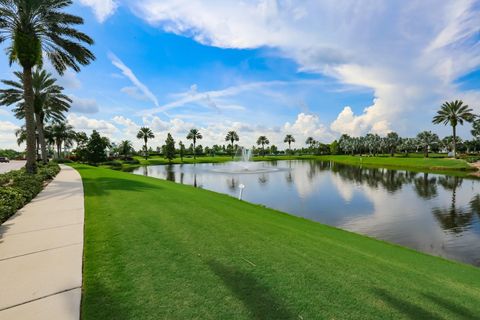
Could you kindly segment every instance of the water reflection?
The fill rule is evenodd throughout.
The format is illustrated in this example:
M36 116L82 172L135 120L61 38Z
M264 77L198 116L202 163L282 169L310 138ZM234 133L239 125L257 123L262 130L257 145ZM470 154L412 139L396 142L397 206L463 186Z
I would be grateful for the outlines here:
M240 173L232 174L227 173L229 164L208 164L153 166L136 169L134 173L152 176L228 194L238 197L238 186L243 183L246 187L243 194L243 199L317 221L411 247L412 248L474 264L480 266L480 181L476 180L434 174L376 168L365 168L329 162L313 161L280 161L276 162L266 162L264 166L277 167L279 171L244 174Z

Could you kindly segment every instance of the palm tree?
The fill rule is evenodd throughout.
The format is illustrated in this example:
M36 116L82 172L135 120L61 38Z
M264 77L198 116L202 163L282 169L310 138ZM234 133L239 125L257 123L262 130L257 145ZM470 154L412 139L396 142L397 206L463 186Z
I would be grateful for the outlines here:
M43 70L36 68L32 75L32 82L34 98L34 103L35 123L39 142L41 149L41 157L44 163L48 162L47 153L47 149L44 131L44 127L45 121L52 120L59 122L65 121L64 112L68 111L72 100L67 96L62 93L63 87L57 85L55 80L51 74ZM25 118L24 81L22 72L13 72L19 81L5 80L0 81L11 88L0 90L0 105L5 105L18 104L14 110L15 116L19 119Z
M445 102L441 107L437 114L432 121L434 124L438 124L442 123L445 125L449 124L452 126L453 136L453 153L455 159L456 157L456 127L458 124L463 125L464 121L467 122L472 122L475 117L472 109L468 105L464 105L462 100L456 100L451 102Z
M291 150L291 143L294 143L295 142L295 138L291 134L287 134L284 139L284 143L288 143L289 149L290 152Z
M52 133L52 137L57 148L57 156L60 160L62 153L61 155L62 145L65 147L71 146L72 142L76 139L76 133L73 129L73 127L65 122L57 122L52 125L51 128Z
M262 156L266 155L265 154L265 150L264 146L269 144L269 141L267 137L265 136L260 136L257 140L257 145L261 145L262 147Z
M416 139L420 146L424 149L425 154L425 158L429 156L429 148L438 143L439 143L439 140L438 135L435 134L430 131L424 131L418 134Z
M122 140L118 146L118 148L119 154L124 156L124 159L129 155L132 150L133 149L132 144L129 140Z
M239 137L236 131L229 131L226 136L225 139L225 141L230 141L232 148L232 159L234 158L235 152L233 152L234 150L234 143L235 141L239 141Z
M139 139L143 139L144 141L144 152L145 160L149 159L148 158L148 150L147 145L148 139L152 139L156 137L155 136L151 129L147 127L141 127L138 133L137 134L137 138Z
M0 43L9 39L10 43L7 49L10 63L18 62L22 67L25 102L25 119L27 138L26 168L28 173L36 173L36 166L34 104L34 96L32 80L32 71L33 67L42 65L43 56L48 57L55 69L61 74L69 67L78 72L81 65L86 65L96 58L83 44L93 44L93 40L85 34L77 30L73 26L83 24L83 18L61 11L72 4L73 0L50 0L46 1L32 0L0 0Z
M389 151L391 156L393 157L396 150L401 142L401 140L396 132L389 132L386 137L385 139L386 147L387 147Z
M307 146L308 144L309 146L309 147L312 151L313 149L313 148L316 142L314 138L312 137L308 137L305 142Z
M196 159L196 141L202 139L203 137L199 130L195 128L192 128L189 132L186 138L193 141L193 149L194 159Z

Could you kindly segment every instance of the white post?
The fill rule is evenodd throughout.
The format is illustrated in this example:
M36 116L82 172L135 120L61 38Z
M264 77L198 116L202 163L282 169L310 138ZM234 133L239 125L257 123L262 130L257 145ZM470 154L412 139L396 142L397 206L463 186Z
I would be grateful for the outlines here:
M240 191L239 196L239 200L242 200L243 191L245 187L245 185L241 184L239 186Z

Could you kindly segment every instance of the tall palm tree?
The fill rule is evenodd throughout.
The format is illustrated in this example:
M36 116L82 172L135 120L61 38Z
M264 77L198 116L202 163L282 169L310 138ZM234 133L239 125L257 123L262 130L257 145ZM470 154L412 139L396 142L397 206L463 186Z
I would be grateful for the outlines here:
M257 145L261 145L262 147L262 156L266 155L265 154L265 150L264 146L269 144L270 143L267 137L265 136L260 136L257 140Z
M232 159L234 158L235 152L233 152L234 150L234 143L235 141L239 141L239 137L236 131L229 131L226 136L225 139L225 141L230 141L232 148Z
M467 105L463 104L463 101L459 100L456 100L451 102L445 102L441 107L437 114L432 121L434 124L438 124L442 123L445 125L450 124L452 128L453 134L453 153L455 159L456 157L456 129L457 125L463 125L464 121L467 122L472 122L475 117L471 108Z
M34 98L34 105L35 123L39 142L41 149L41 157L44 163L48 162L47 153L47 149L44 131L44 127L45 121L52 120L59 122L65 121L64 113L68 111L72 100L67 96L62 93L63 87L56 84L56 79L53 78L52 75L44 70L37 68L32 75L32 82ZM19 81L7 80L0 81L11 88L0 90L0 105L6 105L17 104L14 110L15 116L19 119L25 119L24 81L22 72L13 72Z
M149 159L148 158L148 150L147 145L148 139L152 139L156 137L155 136L151 129L147 127L141 127L138 133L137 134L137 138L139 139L143 139L144 141L144 152L145 160Z
M74 131L72 126L65 122L56 122L51 127L51 131L52 137L57 148L57 156L59 159L62 158L62 146L67 147L71 146L73 141L76 139L76 132Z
M10 41L7 51L10 63L17 62L21 64L24 82L25 108L25 120L27 135L27 159L26 168L28 173L36 173L35 153L35 146L34 94L32 80L32 69L36 66L42 66L43 55L48 57L55 69L61 74L69 67L78 72L81 65L86 65L95 59L93 53L86 48L83 44L93 44L93 40L85 34L75 29L74 26L82 24L84 19L62 11L72 4L73 0L50 0L46 1L32 0L0 0L0 44L6 40Z
M188 140L192 140L193 144L193 149L194 159L196 159L196 141L202 139L203 137L199 130L195 128L194 128L190 130L186 137Z
M416 140L419 144L424 150L425 155L428 159L429 153L429 148L430 148L434 145L439 143L439 139L438 135L435 134L430 131L424 131L420 133L417 136Z
M313 148L316 142L314 138L312 137L308 137L305 142L306 146L307 144L312 151L313 149Z
M291 152L291 143L294 143L295 142L295 138L291 134L287 134L284 139L284 143L288 143L289 149Z

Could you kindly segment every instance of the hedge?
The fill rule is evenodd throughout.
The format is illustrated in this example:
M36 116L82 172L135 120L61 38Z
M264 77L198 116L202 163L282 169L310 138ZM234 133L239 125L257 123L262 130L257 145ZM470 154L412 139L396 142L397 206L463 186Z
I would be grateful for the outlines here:
M55 163L51 163L49 164L39 166L36 174L32 175L26 173L25 169L15 170L4 174L0 174L0 223L4 222L18 210L35 197L43 188L45 182L53 179L57 175L61 168Z

